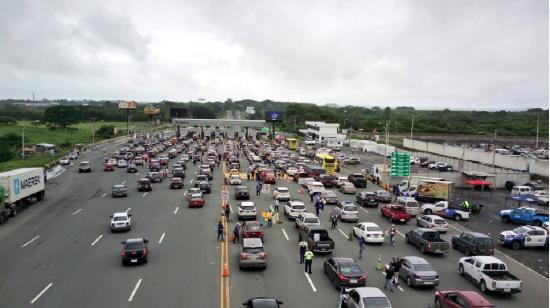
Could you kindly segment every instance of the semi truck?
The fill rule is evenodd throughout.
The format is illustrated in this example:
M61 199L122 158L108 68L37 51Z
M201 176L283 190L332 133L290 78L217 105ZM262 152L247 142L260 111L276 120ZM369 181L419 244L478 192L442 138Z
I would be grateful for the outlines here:
M2 224L10 217L15 217L18 211L24 203L28 202L34 199L37 201L43 200L45 195L44 170L43 168L21 168L6 172L0 173L0 224Z

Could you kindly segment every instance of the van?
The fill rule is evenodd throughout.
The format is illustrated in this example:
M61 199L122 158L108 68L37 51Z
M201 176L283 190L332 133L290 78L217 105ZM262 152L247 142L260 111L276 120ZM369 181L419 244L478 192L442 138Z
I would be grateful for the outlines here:
M513 196L524 195L529 195L534 194L534 189L528 186L514 186L511 191L511 195Z
M419 204L414 198L410 197L399 197L396 199L396 203L404 206L405 212L411 215L412 216L416 216L419 212Z

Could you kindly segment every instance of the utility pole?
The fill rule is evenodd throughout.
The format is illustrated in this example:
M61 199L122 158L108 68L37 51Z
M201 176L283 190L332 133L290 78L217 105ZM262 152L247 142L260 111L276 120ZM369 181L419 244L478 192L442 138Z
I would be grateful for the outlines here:
M539 123L540 113L541 112L537 113L537 121L536 138L536 142L535 149L538 150L539 146Z
M412 114L412 120L411 127L410 138L412 141L413 137L414 121L414 114Z
M385 144L384 157L384 161L383 174L385 175L387 172L387 154L389 138L389 133L388 131L390 123L388 120L385 125Z
M497 131L495 128L493 139L493 150L492 165L495 170L495 161L496 147L496 143Z
M22 137L21 155L21 158L24 159L25 157L24 152L25 136L25 126L23 126Z

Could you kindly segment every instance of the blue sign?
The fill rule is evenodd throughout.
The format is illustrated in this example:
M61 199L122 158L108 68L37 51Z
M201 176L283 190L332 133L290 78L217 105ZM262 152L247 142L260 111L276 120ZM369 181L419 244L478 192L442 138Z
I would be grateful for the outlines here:
M282 121L282 115L283 115L281 111L266 111L264 120L266 121L273 122L277 122Z
M13 180L13 184L15 195L19 195L20 193L20 183L18 178L14 178Z

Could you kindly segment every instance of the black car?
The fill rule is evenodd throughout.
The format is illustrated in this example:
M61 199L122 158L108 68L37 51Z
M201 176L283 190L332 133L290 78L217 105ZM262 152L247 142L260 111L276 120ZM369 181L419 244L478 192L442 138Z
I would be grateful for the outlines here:
M80 163L78 171L81 173L84 172L91 172L91 166L90 162L86 161Z
M367 276L362 271L360 267L357 263L353 258L327 258L323 264L324 272L332 283L335 288L339 289L342 287L362 287L366 286L366 280Z
M277 299L273 298L257 297L259 298L253 298L246 301L242 304L247 308L277 308L282 307L279 305L283 305L283 302Z
M184 182L181 178L177 177L173 177L170 184L170 189L182 189L184 186Z
M185 178L185 170L182 168L174 168L172 172L173 177L175 177L183 179Z
M162 182L163 180L162 176L160 172L150 172L145 176L152 182Z
M148 249L147 244L149 240L142 238L137 238L133 239L128 239L122 242L123 246L121 253L122 261L123 265L131 264L146 263L148 262Z
M362 206L373 207L378 207L379 203L376 193L372 192L361 192L356 195L356 200L358 204Z
M235 199L238 200L249 200L250 198L248 187L244 186L238 186L235 190Z
M127 168L127 172L130 173L137 173L138 171L138 170L135 164L129 164Z
M211 187L209 182L207 181L201 181L199 182L198 183L198 187L203 193L207 194L211 193Z
M353 183L356 188L366 188L367 186L367 181L364 175L360 173L351 173L353 174L349 175L348 180L349 182Z
M464 252L465 256L480 255L494 255L494 242L492 238L486 234L474 232L465 231L458 236L453 236L451 243L452 248Z
M145 178L144 178L137 181L138 185L138 191L151 191L152 189L151 181L149 179Z

